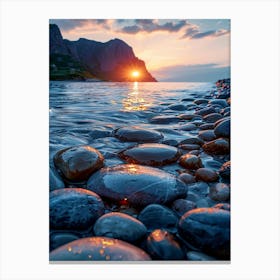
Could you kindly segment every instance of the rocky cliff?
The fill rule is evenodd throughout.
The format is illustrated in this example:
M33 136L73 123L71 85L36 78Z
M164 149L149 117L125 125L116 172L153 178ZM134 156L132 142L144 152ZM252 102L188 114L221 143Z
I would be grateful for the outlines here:
M96 78L107 81L118 81L122 82L129 81L135 81L131 74L135 70L139 72L140 74L136 81L149 82L154 82L156 81L147 70L144 62L136 57L132 48L123 41L119 39L114 39L104 43L81 38L76 41L71 41L63 39L58 26L54 24L50 24L50 79L77 79Z

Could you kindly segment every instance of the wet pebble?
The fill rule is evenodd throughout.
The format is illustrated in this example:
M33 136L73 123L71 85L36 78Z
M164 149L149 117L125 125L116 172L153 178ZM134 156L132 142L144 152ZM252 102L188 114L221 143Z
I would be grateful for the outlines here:
M104 158L101 153L97 150L89 146L78 146L64 149L56 153L54 157L54 162L56 167L62 174L65 178L71 181L83 181L87 180L92 173L101 168L104 164Z
M73 241L79 239L79 236L75 235L77 234L69 233L54 233L50 235L50 250L53 250L63 245Z
M211 141L217 138L216 133L215 135L214 130L202 130L204 131L200 131L198 134L199 138L200 138L205 141Z
M125 199L132 206L137 206L142 207L154 203L163 204L174 200L185 195L186 193L186 185L174 176L159 169L135 164L124 164L122 165L112 166L103 168L91 176L87 183L87 188L95 192L101 196L113 201L119 202Z
M121 240L105 237L89 237L87 238L83 238L66 244L50 252L49 257L51 261L146 261L150 260L149 255L141 249L133 245Z
M176 161L180 157L180 153L177 148L168 145L162 144L150 143L145 144L141 144L123 151L118 154L120 158L121 158L129 163L134 163L153 166L160 166L168 164Z
M182 260L186 257L185 256L184 252L179 243L175 240L174 236L167 231L165 230L157 229L152 232L149 235L146 242L146 250L149 255L155 260Z
M213 107L207 107L196 111L195 113L202 116L205 116L212 113L216 113L216 109Z
M203 104L207 104L209 100L205 99L197 99L193 101L194 103L198 105Z
M223 155L228 154L230 150L230 146L228 141L227 140L222 138L218 138L218 139L213 140L204 144L202 147L205 152L209 154L218 155Z
M214 129L214 123L204 123L206 124L201 124L199 127L200 130L205 130Z
M115 130L113 135L122 141L135 142L141 143L148 142L157 142L161 139L163 138L163 134L155 130L150 129L142 128L138 126L127 126Z
M230 204L228 203L219 203L215 205L214 204L213 208L222 209L228 211L230 211Z
M189 124L183 125L179 127L179 129L185 131L189 131L197 129L197 126L195 124L191 123Z
M231 161L228 161L224 163L221 167L219 171L220 176L224 177L225 178L229 179L231 174L230 175L231 171Z
M176 105L172 105L168 107L170 110L181 111L187 110L186 109L187 107L185 105L181 104L174 104Z
M217 137L221 137L230 138L230 119L226 119L228 120L225 120L221 122L215 127L214 132Z
M221 114L217 113L213 113L209 114L203 117L203 120L210 123L215 123L215 122L223 117Z
M188 154L184 154L186 155L181 156L179 160L180 165L188 169L197 169L203 167L203 166L202 162L200 158L194 155Z
M104 205L102 200L97 194L87 190L79 188L68 188L52 191L50 194L49 210L50 222L50 228L53 229L76 230L84 230L89 228L104 212Z
M181 149L190 151L194 150L198 150L200 149L200 145L194 144L180 144L178 147Z
M222 107L226 107L230 105L225 101L227 100L221 99L213 99L209 101L209 104L214 105L218 105Z
M179 117L180 119L187 120L193 120L194 118L198 118L202 119L202 117L196 114L180 114Z
M196 203L195 203L192 201L185 199L177 199L179 200L175 200L172 205L172 210L180 217L186 213L187 212L195 208L196 208Z
M230 196L230 187L226 184L222 183L218 183L216 184L210 188L210 192L209 195L212 200L217 201L225 201L229 200Z
M176 227L177 225L178 219L174 212L172 211L168 208L164 206L157 204L151 204L144 208L140 213L138 217L139 220L146 226L149 231L156 229L163 229L167 230L171 232L175 232L177 231Z
M190 174L186 173L181 173L183 174L180 174L178 178L186 184L190 184L195 182L196 181L194 176Z
M202 146L204 143L205 142L201 139L197 137L190 137L180 142L179 144L194 144Z
M174 116L168 115L170 116L163 115L159 115L161 116L156 116L151 119L150 118L150 123L155 124L168 124L175 123L179 122L180 118L178 116Z
M214 171L208 168L198 168L195 174L196 179L199 180L206 182L214 182L218 180L218 176L217 172Z
M136 219L126 214L116 212L112 212L102 216L95 222L94 227L94 232L96 236L102 236L114 238L126 241L132 243L137 241L143 237L146 234L147 230L143 223Z
M201 198L203 198L209 194L209 185L207 183L203 182L197 182L191 185L189 185L189 195L190 193L194 193L196 194Z
M222 260L228 260L230 256L230 212L224 210L213 208L197 208L192 210L191 210L182 216L179 222L178 228L180 236L188 242L193 246L200 250L204 253L208 254Z

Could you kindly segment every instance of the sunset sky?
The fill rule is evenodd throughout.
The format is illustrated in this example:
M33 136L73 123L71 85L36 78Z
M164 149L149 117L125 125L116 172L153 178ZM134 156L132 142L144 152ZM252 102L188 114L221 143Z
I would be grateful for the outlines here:
M71 20L67 19L53 19L49 21L58 25L64 39L77 40L80 38L85 38L103 42L116 38L121 39L133 48L135 55L139 58L145 61L148 71L159 81L167 81L212 82L218 79L230 77L230 20L226 19L142 19L78 19Z

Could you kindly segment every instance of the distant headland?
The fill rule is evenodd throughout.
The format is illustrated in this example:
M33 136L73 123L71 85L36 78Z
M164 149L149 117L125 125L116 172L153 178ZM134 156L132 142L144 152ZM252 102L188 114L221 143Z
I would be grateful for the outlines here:
M57 24L50 24L50 42L49 40L50 52L50 80L84 80L103 81L126 82L131 82L135 81L144 82L158 82L147 70L144 61L136 57L132 48L125 42L117 38L104 43L92 40L81 38L76 41L70 41L63 38Z

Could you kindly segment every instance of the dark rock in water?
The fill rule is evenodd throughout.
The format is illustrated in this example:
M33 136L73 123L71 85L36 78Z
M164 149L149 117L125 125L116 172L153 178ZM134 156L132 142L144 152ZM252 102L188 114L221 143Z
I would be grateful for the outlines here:
M178 118L185 120L193 120L195 118L200 117L198 118L202 119L202 117L196 114L182 114L178 116L180 117Z
M190 124L183 125L179 127L179 129L185 131L189 131L197 129L197 126L194 124L190 123Z
M216 113L216 109L213 107L207 107L196 111L195 113L202 116L205 116L212 113Z
M110 137L111 136L111 132L108 131L95 129L96 130L91 131L89 135L90 135L90 137L92 140L106 137Z
M181 175L180 173L179 179L182 181L186 184L194 183L196 181L194 176L190 174L186 173L182 173Z
M105 237L89 237L77 240L64 245L50 252L49 259L50 257L50 261L146 261L151 260L147 253L146 253L141 249L135 246L123 241L116 239Z
M180 121L180 118L178 116L162 115L160 116L156 116L151 119L150 118L150 123L155 124L167 124L176 123Z
M60 177L55 171L50 168L49 169L49 187L50 191L52 191L58 189L63 189L65 186L63 181Z
M95 192L101 196L116 202L120 202L126 199L127 203L133 206L138 206L142 207L154 203L164 204L186 195L186 185L174 176L159 169L135 164L124 164L111 167L106 167L91 176L87 183L87 188Z
M193 151L189 151L189 154L197 155L197 157L200 153L200 151L198 150L191 150Z
M201 139L197 137L190 137L180 142L179 144L194 144L202 146L204 143L205 142Z
M204 124L201 124L199 127L200 130L209 130L210 128L210 130L213 129L214 129L214 123L208 123Z
M173 211L166 207L158 204L150 204L141 211L138 217L139 220L146 226L148 230L161 229L165 229L171 232L176 232L177 230L176 228L178 220L177 216L175 215Z
M180 217L186 213L187 212L195 208L196 208L196 203L195 203L192 201L184 199L177 199L179 200L175 200L172 205L172 210L176 212L178 215Z
M223 183L218 183L216 184L210 188L210 193L209 195L212 200L217 201L225 201L229 200L230 196L230 189L228 185Z
M228 203L221 203L214 205L213 208L222 209L228 211L230 211L230 204Z
M97 150L89 146L77 146L69 148L59 151L54 157L54 161L55 165L61 172L65 178L71 181L83 181L87 180L92 173L97 170L101 168L104 164L104 158L101 153Z
M213 99L209 101L209 104L214 105L218 105L222 107L226 107L230 105L225 101L227 100L221 99Z
M218 173L210 169L206 168L200 168L196 170L195 176L197 180L201 180L207 182L215 182L218 178Z
M226 112L224 115L224 117L230 117L231 113L230 112Z
M172 234L171 234L167 231L159 229L157 229L152 232L149 235L146 242L146 250L149 255L155 260L182 260L186 257L185 256L184 252L180 245L175 239Z
M184 98L180 101L185 102L191 102L195 99L192 97L186 97L188 98Z
M231 172L231 161L228 161L224 163L221 167L219 171L220 176L221 176L225 178L230 178Z
M172 105L168 107L170 110L181 111L182 111L186 110L186 106L182 104L175 104L177 105Z
M197 182L197 183L190 185L189 186L189 193L191 193L199 195L200 198L203 198L209 194L209 185L207 183L203 182Z
M199 137L200 138L205 141L211 141L217 138L216 134L215 136L214 130L202 130L204 131L200 131L198 135Z
M188 242L193 246L205 253L223 260L229 260L230 256L230 213L229 211L213 208L198 208L187 212L187 213L182 216L179 222L178 228L180 236Z
M200 145L194 144L180 144L178 147L181 149L189 151L195 150L199 150L200 149Z
M194 103L198 105L203 104L209 103L207 102L210 100L204 99L197 99L193 101Z
M226 107L226 108L221 109L220 113L224 115L225 114L229 112L230 112L231 108L230 110L230 107Z
M163 138L163 134L155 130L150 129L142 128L138 126L126 126L128 127L123 127L115 130L114 132L114 136L123 141L134 142L142 143L147 142L157 142L161 139Z
M215 257L209 256L201 252L195 251L188 251L187 254L187 260L192 261L212 261L217 259L213 258Z
M53 250L63 245L78 239L80 238L76 235L71 233L54 233L50 235L50 250Z
M77 230L81 230L88 229L104 212L104 205L100 197L96 194L90 191L84 189L78 188L69 188L65 189L56 190L50 193L49 211L50 217L50 229Z
M203 166L202 162L200 158L194 155L188 154L182 155L179 161L180 165L186 168L191 169L197 169L203 167Z
M221 137L230 138L230 119L226 119L228 120L225 120L220 123L215 127L214 132L217 137Z
M163 144L169 145L170 146L174 146L174 147L178 145L178 141L175 139L165 139L167 140L163 140L162 143Z
M205 152L209 154L218 155L224 155L229 153L230 151L230 146L228 141L222 138L221 138L205 143L202 147Z
M96 236L102 236L114 238L126 241L132 243L137 241L143 237L146 234L147 230L143 223L136 219L126 214L116 212L112 212L102 216L95 222L94 227L94 232Z
M146 144L142 144L128 149L119 153L120 158L130 163L136 163L146 165L156 166L160 166L168 164L177 161L180 155L180 153L177 148L163 144L154 144L148 143Z
M218 113L213 113L209 114L203 117L203 120L210 123L214 123L218 120L222 118L222 115Z
M224 121L226 120L230 120L230 117L224 117L218 120L214 123L214 128L219 124Z

